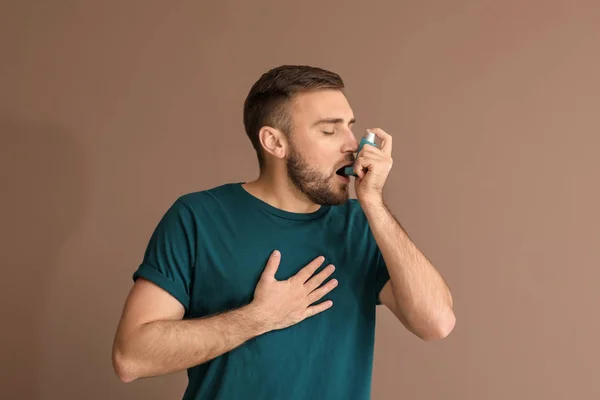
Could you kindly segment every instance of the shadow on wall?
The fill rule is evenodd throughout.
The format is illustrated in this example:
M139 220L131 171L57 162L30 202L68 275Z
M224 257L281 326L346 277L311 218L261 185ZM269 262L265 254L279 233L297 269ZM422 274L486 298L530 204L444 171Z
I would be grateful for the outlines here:
M2 176L2 196L0 242L2 246L3 279L0 285L0 299L3 311L0 341L3 347L0 371L3 389L2 397L8 399L41 399L41 369L45 336L43 320L48 310L45 306L53 276L58 268L60 248L78 226L83 217L86 196L89 192L87 185L87 165L82 148L75 139L60 129L50 125L18 122L8 118L0 117L0 169ZM56 322L66 325L69 321Z

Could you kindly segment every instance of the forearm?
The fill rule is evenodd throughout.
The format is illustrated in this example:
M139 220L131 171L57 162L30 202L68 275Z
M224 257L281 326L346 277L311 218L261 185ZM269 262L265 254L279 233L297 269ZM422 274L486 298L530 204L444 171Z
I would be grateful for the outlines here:
M122 339L115 343L115 357L121 379L127 381L145 377L161 375L178 371L206 362L234 349L252 338L267 332L268 328L254 308L251 305L205 318L183 320L164 320L147 323L135 328L128 335L121 335Z
M454 326L454 315L452 309L452 297L450 291L439 273L411 240L407 234L382 201L375 201L364 207L372 231L387 266L398 312L401 314L401 319L410 326L411 330L421 337L436 337L445 336Z

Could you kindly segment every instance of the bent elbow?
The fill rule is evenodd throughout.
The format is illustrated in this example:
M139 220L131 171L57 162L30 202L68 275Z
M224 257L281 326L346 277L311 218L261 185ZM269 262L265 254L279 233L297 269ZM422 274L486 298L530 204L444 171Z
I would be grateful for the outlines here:
M444 339L448 337L453 330L456 324L456 318L454 313L450 310L444 317L440 319L433 329L426 335L422 336L422 340L431 341Z
M129 383L137 379L137 377L134 372L133 363L125 354L119 347L114 347L112 354L112 361L113 369L121 382L125 383Z

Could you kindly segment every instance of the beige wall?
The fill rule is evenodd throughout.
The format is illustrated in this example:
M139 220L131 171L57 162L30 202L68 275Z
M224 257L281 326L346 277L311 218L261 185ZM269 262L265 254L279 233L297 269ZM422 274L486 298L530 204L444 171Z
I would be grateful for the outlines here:
M407 333L385 308L379 311L373 387L373 399L446 399L475 400L600 398L596 361L599 355L600 205L600 7L598 2L515 1L291 2L197 2L136 1L110 2L29 1L0 5L0 164L2 175L2 260L1 397L7 399L172 399L180 397L186 382L185 373L123 384L112 374L110 352L114 331L131 278L157 220L178 195L225 182L253 179L258 173L254 153L242 129L242 102L251 84L268 68L284 63L312 64L335 70L345 78L358 121L357 136L367 127L380 126L395 135L394 167L387 185L387 201L415 241L443 274L453 290L458 321L455 331L443 342L425 343Z

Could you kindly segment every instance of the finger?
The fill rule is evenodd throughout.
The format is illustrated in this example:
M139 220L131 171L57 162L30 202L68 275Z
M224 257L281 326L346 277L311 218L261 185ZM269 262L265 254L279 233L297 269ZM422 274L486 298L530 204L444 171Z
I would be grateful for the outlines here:
M364 176L371 166L373 162L373 160L367 157L362 156L358 158L357 158L354 165L353 170L357 176L361 179L365 177Z
M381 150L377 145L365 144L361 149L360 151L356 153L356 157L358 157L362 154L369 153L367 152L374 151L381 151Z
M311 304L317 301L338 286L338 282L337 279L331 279L331 280L326 283L326 284L311 292L307 298L309 302L309 304Z
M312 291L321 285L322 282L334 272L335 268L335 266L330 264L320 272L316 275L308 280L305 284L306 288L310 291Z
M326 310L332 307L333 303L331 300L327 300L316 305L308 307L306 310L305 315L306 318L313 316Z
M383 130L379 128L371 128L373 129L368 129L368 131L373 132L382 142L381 148L382 152L383 152L388 155L391 155L392 147L392 136Z
M303 284L313 275L316 270L324 261L326 257L318 256L312 261L300 270L293 278L297 279Z
M359 155L357 155L357 158L363 158L368 159L372 161L386 160L388 158L392 158L381 151L383 150L370 146L367 150L367 146L364 146Z
M275 279L275 274L277 271L280 263L281 255L278 250L274 250L271 254L262 273L262 277L268 279Z
M392 161L390 157L384 154L377 150L377 152L367 153L363 154L356 159L354 167L354 172L362 178L365 173L372 170L377 166L381 166L381 169L386 168L391 168Z
M375 151L377 151L381 152L381 149L371 145L364 145L359 153L356 154L356 158L357 158L366 154L369 154Z

